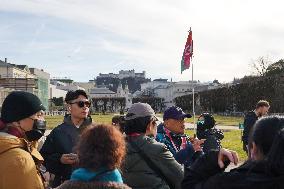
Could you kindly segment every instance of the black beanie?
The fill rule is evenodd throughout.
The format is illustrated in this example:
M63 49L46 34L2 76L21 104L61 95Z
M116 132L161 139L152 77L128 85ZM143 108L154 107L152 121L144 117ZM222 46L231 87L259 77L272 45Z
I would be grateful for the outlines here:
M1 120L6 123L10 123L12 122L21 120L30 116L36 113L41 110L45 110L45 108L42 104L39 98L35 95L31 93L22 91L17 91L10 93L5 99L2 105L1 116Z

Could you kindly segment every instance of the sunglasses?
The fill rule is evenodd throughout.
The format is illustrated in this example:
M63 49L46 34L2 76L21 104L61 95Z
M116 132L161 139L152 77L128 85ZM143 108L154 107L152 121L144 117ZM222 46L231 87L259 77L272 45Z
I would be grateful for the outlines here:
M89 108L91 106L91 102L87 101L76 101L78 102L73 102L68 104L77 104L78 106L78 107L82 108L86 106L87 107Z

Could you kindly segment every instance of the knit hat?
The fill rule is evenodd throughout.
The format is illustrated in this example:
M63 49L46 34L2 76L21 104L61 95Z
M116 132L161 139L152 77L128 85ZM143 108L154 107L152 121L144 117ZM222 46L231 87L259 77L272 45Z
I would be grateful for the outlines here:
M21 120L30 116L36 113L41 110L45 110L45 108L42 104L39 98L35 95L31 93L22 91L17 91L10 93L5 99L2 105L1 114L1 120L6 123L10 123L12 122Z

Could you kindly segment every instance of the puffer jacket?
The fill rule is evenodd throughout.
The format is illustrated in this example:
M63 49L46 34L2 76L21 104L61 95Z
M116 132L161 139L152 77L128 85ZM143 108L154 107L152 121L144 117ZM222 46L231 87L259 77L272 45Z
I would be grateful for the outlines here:
M15 137L15 136L2 132L0 132L0 169L1 173L0 178L0 189L43 189L44 187L43 181L41 176L39 172L39 166L44 161L42 157L33 145L24 139Z
M135 189L169 189L167 182L162 179L145 161L139 154L139 150L138 150L129 143L131 142L135 143L141 151L142 150L163 173L166 177L166 178L176 189L180 189L180 184L183 178L183 168L174 158L171 152L167 148L164 144L158 142L153 138L143 135L139 135L141 136L132 137L128 139L127 149L127 153L124 165L122 171L123 181L129 186Z

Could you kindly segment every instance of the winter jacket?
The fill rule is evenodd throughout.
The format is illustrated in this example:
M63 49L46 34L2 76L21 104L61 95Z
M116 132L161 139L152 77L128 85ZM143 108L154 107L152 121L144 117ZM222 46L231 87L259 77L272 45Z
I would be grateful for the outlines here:
M242 140L244 144L244 145L248 145L248 138L252 128L253 128L253 126L258 119L258 117L255 113L254 111L251 111L247 113L244 119L244 128L243 133Z
M211 151L210 153L206 154L198 159L191 167L185 170L185 177L182 183L182 188L185 189L280 189L284 189L284 173L281 175L270 175L265 172L267 166L267 162L247 162L238 168L234 169L229 172L224 172L224 169L220 169L218 165L218 151Z
M173 141L172 143L171 140L169 136L167 134L165 130L166 129L163 124L158 125L156 140L166 145L169 150L173 155L177 162L186 166L186 167L191 165L195 158L199 156L199 153L194 154L196 153L195 152L191 143L189 140L189 137L184 134L185 135L177 135L171 132L170 133L170 134ZM186 145L183 149L182 146L182 140L184 140L186 141Z
M172 183L176 189L180 189L180 184L183 178L183 169L181 165L176 161L171 153L164 144L158 142L153 138L143 135L132 137L128 138L127 147L127 154L125 160L125 164L123 167L123 181L129 186L135 189L169 189L167 182L161 178L161 176L157 174L152 167L149 166L141 156L140 151L143 151L147 156L163 173L165 175L168 182ZM139 149L137 149L129 143L134 143Z
M79 140L79 136L85 127L91 124L91 119L86 119L78 129L72 122L70 114L64 117L64 122L51 131L51 132L47 137L40 151L40 152L44 158L44 165L49 172L54 174L55 176L52 186L53 187L59 186L63 181L70 179L71 174L73 169L72 165L68 165L60 163L60 159L63 154L74 153L74 148Z
M85 188L128 188L127 186L123 184L122 180L121 175L117 169L111 171L103 169L99 170L101 171L95 172L91 171L84 168L80 168L75 170L72 174L70 181L67 181L59 187L58 186L59 189L70 188L74 188L78 189Z
M39 172L39 166L44 161L42 157L33 145L24 139L15 137L15 136L2 132L0 132L0 169L1 173L0 178L0 189L43 189L44 187L43 181L41 176Z

